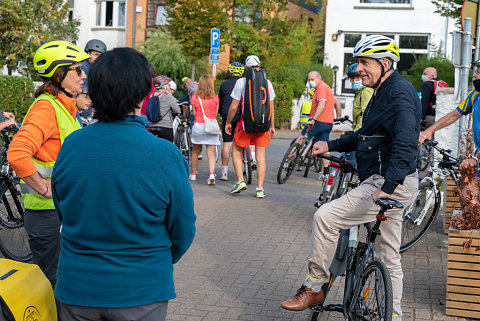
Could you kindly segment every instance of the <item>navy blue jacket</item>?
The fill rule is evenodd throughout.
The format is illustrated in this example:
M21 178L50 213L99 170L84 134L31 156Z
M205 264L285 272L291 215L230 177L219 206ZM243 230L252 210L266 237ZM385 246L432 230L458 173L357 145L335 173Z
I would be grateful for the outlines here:
M232 102L232 97L230 96L233 90L237 80L242 77L234 76L229 79L225 81L220 85L219 94L219 113L223 119L227 119L229 109ZM239 120L241 112L241 108L238 108L236 116Z
M385 181L381 189L384 193L392 194L398 185L402 184L406 176L416 171L416 158L418 151L418 141L422 111L420 101L412 84L403 77L395 70L381 85L372 97L363 115L362 128L351 134L329 142L328 146L330 151L351 151L356 150L356 155L359 177L362 181L375 174L379 174L384 177Z

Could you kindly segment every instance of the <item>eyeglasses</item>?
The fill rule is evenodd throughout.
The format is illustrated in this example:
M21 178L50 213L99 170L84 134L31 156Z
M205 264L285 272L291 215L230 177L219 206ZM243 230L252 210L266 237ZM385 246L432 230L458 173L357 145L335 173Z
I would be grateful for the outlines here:
M70 71L71 70L76 70L78 76L81 76L82 74L83 69L81 65L77 65L79 66L70 67L68 70Z
M472 73L475 74L480 74L480 68L478 68Z

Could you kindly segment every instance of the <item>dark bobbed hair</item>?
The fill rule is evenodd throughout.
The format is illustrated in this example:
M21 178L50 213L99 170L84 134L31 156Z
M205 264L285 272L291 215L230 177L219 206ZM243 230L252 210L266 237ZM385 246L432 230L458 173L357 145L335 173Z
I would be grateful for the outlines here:
M99 56L89 70L88 81L88 91L95 111L94 118L104 121L112 121L125 119L127 115L133 112L138 105L150 91L151 85L151 75L148 66L147 60L141 53L134 49L130 48L117 48L106 52Z

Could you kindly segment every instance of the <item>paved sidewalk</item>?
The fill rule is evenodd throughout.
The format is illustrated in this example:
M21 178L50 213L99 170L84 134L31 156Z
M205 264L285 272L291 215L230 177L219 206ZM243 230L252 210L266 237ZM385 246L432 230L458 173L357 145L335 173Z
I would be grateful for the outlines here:
M286 184L280 185L276 182L276 171L289 141L298 134L294 132L279 131L276 139L272 140L272 145L267 151L267 174L265 186L266 197L262 200L255 199L255 185L250 185L246 191L234 196L228 194L234 183L234 172L231 166L229 182L218 181L216 186L207 186L206 182L208 174L206 156L200 163L197 181L192 183L194 191L196 212L198 216L196 238L190 250L175 267L176 299L170 302L167 320L199 321L233 320L268 321L310 320L310 311L292 312L280 308L280 302L290 297L303 282L308 254L314 201L318 196L320 185L314 172L304 179L303 172L295 172ZM427 237L403 255L404 279L403 320L460 320L453 318L445 317L446 249L446 238L442 229L442 218L438 217ZM341 301L342 288L339 281L336 288L332 290L327 301ZM319 320L342 320L341 314L325 312ZM217 174L220 170L220 163L217 163ZM254 171L254 184L256 179Z

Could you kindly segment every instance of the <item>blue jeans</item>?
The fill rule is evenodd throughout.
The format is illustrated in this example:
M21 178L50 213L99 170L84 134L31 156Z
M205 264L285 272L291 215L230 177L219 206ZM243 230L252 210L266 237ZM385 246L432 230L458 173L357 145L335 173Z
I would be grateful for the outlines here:
M314 138L313 142L322 141L328 141L329 139L329 135L332 129L333 125L332 123L327 123L323 122L315 121L314 125L312 126L308 132L308 138L314 137ZM306 127L302 130L301 134L302 134L304 137L307 132L307 127Z

